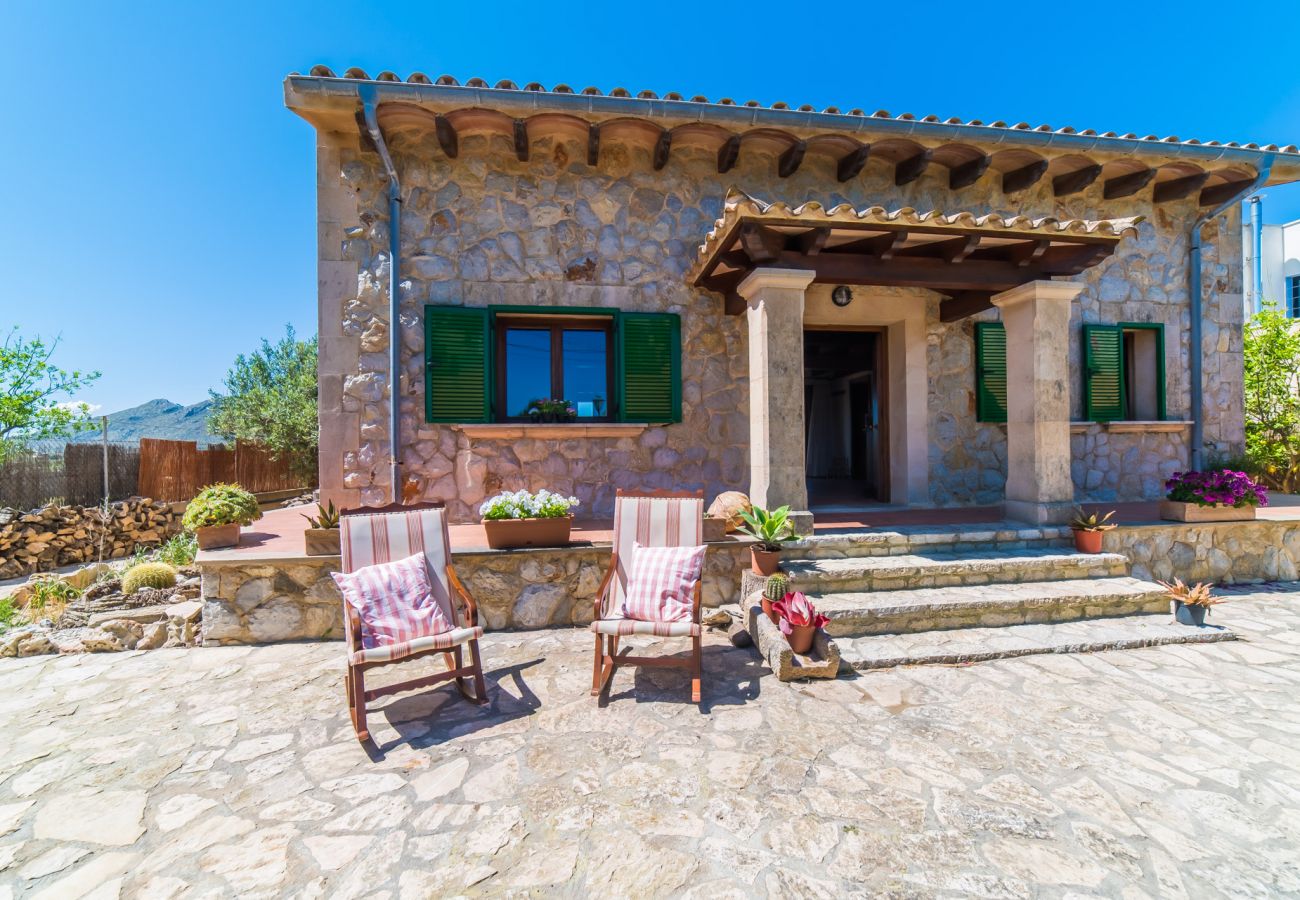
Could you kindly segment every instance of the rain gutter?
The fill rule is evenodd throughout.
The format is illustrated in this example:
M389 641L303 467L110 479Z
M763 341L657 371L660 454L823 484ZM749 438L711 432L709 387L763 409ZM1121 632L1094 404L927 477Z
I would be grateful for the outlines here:
M1258 173L1253 182L1233 197L1209 212L1198 217L1191 227L1189 245L1189 287L1190 309L1189 361L1191 396L1191 434L1190 465L1193 470L1201 470L1204 463L1203 355L1202 338L1203 298L1202 271L1202 227L1234 204L1238 204L1266 183L1270 175L1274 159L1274 153L1265 153L1259 162Z
M400 324L399 291L401 222L402 202L400 180L377 120L376 109L378 101L375 84L357 84L357 93L362 102L365 127L378 152L387 175L389 208L389 268L387 290L388 294L389 394L389 427L388 431L390 484L390 503L397 504L401 502L399 433L400 435Z

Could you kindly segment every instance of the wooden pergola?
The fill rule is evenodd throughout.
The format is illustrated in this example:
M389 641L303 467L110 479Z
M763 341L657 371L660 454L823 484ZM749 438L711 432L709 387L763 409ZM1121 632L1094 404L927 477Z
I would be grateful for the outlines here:
M1076 275L1112 254L1125 235L1134 234L1142 217L1102 220L983 216L873 207L859 210L845 204L828 210L814 201L792 208L783 203L766 203L733 188L726 198L723 214L706 238L688 278L693 285L725 294L727 314L740 314L746 305L735 289L750 272L760 267L811 271L818 283L927 288L943 295L939 319L950 323L991 307L992 296L1030 282Z

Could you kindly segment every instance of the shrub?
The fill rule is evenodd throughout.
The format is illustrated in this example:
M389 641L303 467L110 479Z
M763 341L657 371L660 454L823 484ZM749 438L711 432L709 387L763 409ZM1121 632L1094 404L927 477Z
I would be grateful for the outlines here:
M543 489L535 494L525 491L509 492L500 494L483 503L480 509L481 516L486 520L562 517L568 514L570 508L580 504L576 497L566 497Z
M69 602L81 596L82 591L56 576L40 576L29 580L27 600L28 618L34 621L37 617L42 616L57 620Z
M0 598L0 634L17 622L19 615L10 597Z
M183 532L168 539L153 555L155 560L178 568L192 564L198 551L197 539L191 532Z
M124 594L132 594L143 588L163 589L172 587L176 584L177 573L173 567L163 562L146 562L134 566L127 570L122 579L122 590Z
M183 519L183 526L191 532L203 527L231 524L249 525L261 516L260 508L254 495L234 484L219 483L204 488L187 506Z
M1244 408L1246 451L1252 469L1272 488L1284 491L1300 490L1300 327L1274 304L1269 303L1246 324L1244 332Z
M1165 484L1168 500L1206 506L1220 504L1231 507L1250 507L1268 505L1267 489L1244 472L1223 469L1218 471L1202 472L1198 471L1176 472Z

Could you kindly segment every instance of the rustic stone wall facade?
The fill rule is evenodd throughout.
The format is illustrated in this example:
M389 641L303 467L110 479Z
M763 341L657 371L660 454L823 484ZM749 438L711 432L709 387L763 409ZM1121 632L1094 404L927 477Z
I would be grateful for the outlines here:
M247 562L235 560L202 563L203 641L205 645L265 643L295 640L338 639L344 637L342 598L330 574L342 565L337 555ZM530 630L565 625L585 626L592 620L594 596L609 565L610 547L600 546L493 551L465 551L452 554L456 572L478 604L481 624L489 630ZM707 608L740 601L740 570L749 563L748 543L733 541L711 545L706 556L701 598Z
M1169 580L1175 576L1189 583L1200 581L1229 584L1268 581L1293 581L1300 577L1300 521L1256 520L1245 522L1179 524L1169 523L1145 526L1125 526L1106 533L1103 539L1103 551L1127 555L1132 563L1132 575L1139 578Z
M1168 419L1189 419L1187 232L1198 211L1193 198L1154 206L1145 195L1103 202L1101 182L1067 198L1054 198L1050 178L1010 196L991 175L958 192L949 191L947 170L936 166L910 185L896 187L888 161L872 160L860 176L841 185L828 159L810 159L790 178L777 178L775 157L747 149L731 172L719 176L714 154L676 147L666 167L655 172L647 150L603 143L598 167L587 166L584 146L548 139L533 142L529 161L520 162L506 138L462 135L457 159L449 161L419 138L397 131L389 138L403 186L401 459L407 497L445 500L455 521L473 520L478 503L497 490L546 487L579 496L585 515L609 516L617 487L746 490L748 478L747 338L744 318L723 315L721 297L687 287L682 277L732 185L763 199L1061 217L1101 218L1150 216L1113 256L1083 274L1071 321L1072 414L1082 416L1081 323L1159 322L1165 325ZM579 306L677 312L683 325L683 422L622 436L552 440L487 438L424 421L422 317L425 304ZM319 134L322 489L342 505L379 504L388 500L386 283L388 262L386 183L376 154L361 149L355 135ZM937 294L916 290L928 320L930 502L944 506L1000 502L1006 475L1005 427L975 422L972 319L940 324ZM1242 445L1239 215L1234 209L1206 228L1206 441L1210 455L1238 453ZM1080 500L1127 500L1157 497L1164 475L1187 464L1186 435L1088 435L1074 441L1074 479Z
M172 504L137 497L111 504L106 518L99 507L49 506L28 512L0 508L0 579L14 578L73 564L106 559L119 559L131 555L138 548L152 548L181 531L181 512Z

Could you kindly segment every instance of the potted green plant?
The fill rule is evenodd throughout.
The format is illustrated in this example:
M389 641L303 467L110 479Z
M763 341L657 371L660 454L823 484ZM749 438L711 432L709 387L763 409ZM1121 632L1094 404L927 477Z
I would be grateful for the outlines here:
M1247 473L1226 469L1205 472L1198 471L1176 472L1165 484L1167 495L1160 507L1161 517L1172 521L1201 522L1251 520L1255 519L1255 507L1268 505L1267 489Z
M200 491L187 506L182 520L185 528L195 534L201 550L238 546L241 526L250 524L261 516L261 510L255 496L236 484L218 483L209 486Z
M751 547L751 559L752 569L756 574L771 575L777 571L783 542L795 538L793 523L789 519L790 507L786 505L770 511L756 506L749 510L742 510L738 512L744 521L739 530L753 538L757 543Z
M568 544L573 517L570 509L579 505L578 498L563 496L544 489L535 493L522 491L501 493L480 505L480 512L489 547L493 549L504 549L524 547L561 546Z
M331 500L325 505L317 504L317 514L313 516L300 514L308 523L308 527L304 532L305 553L309 556L339 555L341 551L340 538L339 511Z
M1224 601L1220 598L1213 596L1211 590L1213 585L1209 583L1198 583L1190 587L1175 577L1172 583L1162 581L1158 582L1166 591L1172 602L1174 618L1178 623L1200 627L1204 626L1211 607Z
M777 615L779 628L785 636L793 652L802 655L807 654L811 649L817 630L824 627L829 621L828 617L817 612L811 601L801 592L788 593L782 600L773 603L773 610Z
M1118 526L1110 521L1116 511L1109 511L1099 517L1096 513L1086 514L1081 508L1077 508L1069 524L1073 532L1076 550L1081 553L1096 554L1101 552L1104 533Z

